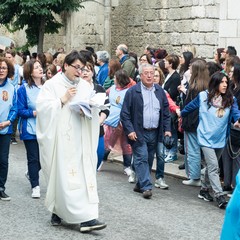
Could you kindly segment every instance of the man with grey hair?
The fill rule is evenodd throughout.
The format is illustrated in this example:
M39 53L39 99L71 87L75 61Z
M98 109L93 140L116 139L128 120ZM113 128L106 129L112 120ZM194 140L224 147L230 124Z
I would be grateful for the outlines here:
M165 93L161 86L154 84L154 72L155 74L154 66L149 64L142 64L139 70L141 81L134 85L126 92L120 116L125 133L128 137L129 143L131 144L133 153L133 163L137 179L138 180L134 190L136 192L142 193L143 197L147 199L151 198L152 192L151 170L158 142L163 142L164 136L171 136L171 118L169 112L169 104Z
M129 56L128 53L128 49L127 45L123 44L120 44L117 48L115 52L116 52L116 55L119 59L122 69L124 69L127 73L130 78L134 79L135 75L135 60L134 58Z
M108 75L108 69L109 55L107 51L98 51L96 52L97 58L97 62L100 66L97 76L97 80L98 84L102 85L103 86L106 79L107 79Z

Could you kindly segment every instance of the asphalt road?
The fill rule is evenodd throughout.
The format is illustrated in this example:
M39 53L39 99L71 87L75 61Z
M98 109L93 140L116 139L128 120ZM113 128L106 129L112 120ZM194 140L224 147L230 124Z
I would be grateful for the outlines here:
M0 240L73 240L77 239L88 240L156 240L215 240L219 239L225 211L220 209L216 206L216 202L210 203L205 202L197 198L199 188L186 186L182 185L181 179L170 177L165 178L171 189L167 190L153 189L153 197L149 200L142 198L141 194L133 192L134 185L127 182L127 177L123 173L122 165L110 162L104 163L102 171L98 173L98 188L100 200L99 208L100 210L100 220L104 221L108 224L107 228L101 231L88 234L79 233L79 225L70 225L66 223L58 227L54 227L50 225L50 218L51 214L46 209L44 205L44 201L46 190L46 184L41 173L41 199L32 199L30 185L24 175L27 167L24 145L20 141L18 145L11 145L9 171L8 180L6 186L6 192L13 199L9 202L0 201Z

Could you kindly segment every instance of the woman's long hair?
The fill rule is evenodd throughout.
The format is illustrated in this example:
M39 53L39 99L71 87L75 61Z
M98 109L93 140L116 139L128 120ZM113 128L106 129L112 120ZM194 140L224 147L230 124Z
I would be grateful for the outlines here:
M183 74L182 75L189 69L190 62L193 58L193 56L192 52L188 51L187 52L183 52L182 54L185 61L185 63L183 64L181 64L180 68L179 73L182 73L179 75Z
M32 74L34 69L34 65L36 62L40 63L41 66L41 62L37 60L31 60L27 62L24 65L23 74L24 78L28 84L30 88L31 87L36 84L35 83L35 82L33 78L32 79ZM44 82L42 78L42 80L42 85Z
M121 69L121 65L118 59L112 59L109 61L108 68L109 68L108 73L109 78L112 79L114 78L115 72Z
M233 103L233 95L231 91L230 90L229 85L230 81L228 76L221 72L217 72L212 75L209 83L208 90L209 91L207 103L210 108L212 100L216 95L220 94L219 93L219 86L222 81L222 80L225 76L227 79L227 86L226 93L222 94L221 93L222 99L222 105L223 109L228 108L226 107L231 107Z
M232 78L234 79L232 79L234 84L234 88L236 91L240 90L240 65L239 63L235 63L234 66L233 74Z
M192 70L191 77L189 81L189 91L198 93L207 89L209 81L209 73L205 61L201 59L194 61L191 65Z

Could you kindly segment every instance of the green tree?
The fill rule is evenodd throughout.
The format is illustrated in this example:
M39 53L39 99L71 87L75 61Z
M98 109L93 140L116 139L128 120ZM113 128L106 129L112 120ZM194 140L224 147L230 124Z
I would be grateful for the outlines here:
M62 23L56 20L55 16L60 14L66 12L76 11L84 7L80 4L85 0L20 0L0 0L0 23L8 28L8 30L14 32L18 30L25 29L27 41L26 46L32 46L37 45L37 51L42 54L43 50L44 34L47 33L49 34L58 33L59 28L63 26Z

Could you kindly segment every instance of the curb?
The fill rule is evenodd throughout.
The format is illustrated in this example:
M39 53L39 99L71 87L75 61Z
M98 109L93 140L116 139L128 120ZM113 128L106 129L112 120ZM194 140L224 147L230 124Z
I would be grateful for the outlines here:
M176 163L166 163L165 165L165 169L164 173L168 176L174 177L177 178L184 180L188 179L186 175L185 170L179 170L178 168L178 164ZM111 157L110 155L107 161L114 162L119 163L117 164L121 164L123 163L122 156L112 155ZM156 170L156 160L155 158L153 165L152 171L155 172Z

